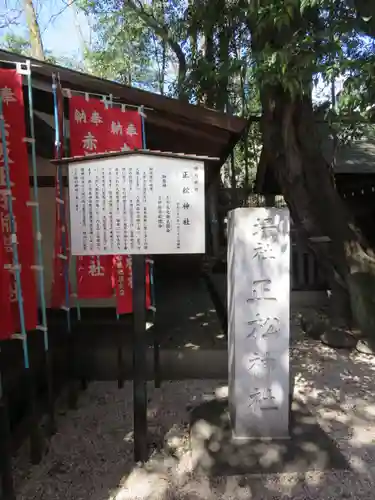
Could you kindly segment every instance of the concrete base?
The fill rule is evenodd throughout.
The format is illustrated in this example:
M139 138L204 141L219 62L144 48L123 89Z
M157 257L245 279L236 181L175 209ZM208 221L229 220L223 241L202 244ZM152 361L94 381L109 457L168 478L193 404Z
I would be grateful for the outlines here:
M193 458L198 468L213 476L220 475L254 474L292 472L303 473L313 470L324 471L334 469L350 469L348 462L336 446L316 422L316 418L312 415L297 401L293 401L290 424L290 439L255 439L245 440L233 438L232 429L230 425L227 400L214 400L196 407L191 413L191 423L190 434Z

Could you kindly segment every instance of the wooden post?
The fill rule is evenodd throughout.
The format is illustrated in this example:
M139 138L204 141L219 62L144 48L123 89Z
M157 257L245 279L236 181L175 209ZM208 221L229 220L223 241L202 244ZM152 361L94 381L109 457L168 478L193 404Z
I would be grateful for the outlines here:
M134 458L135 462L144 462L148 459L147 440L147 380L146 376L147 364L146 351L147 353L146 330L146 315L145 300L146 296L145 275L145 257L142 255L133 255L132 260L133 286L133 400L134 422Z
M123 356L122 335L121 333L117 335L118 339L117 355L118 371L118 388L121 389L124 387L124 365Z
M161 386L161 376L160 355L160 342L159 333L156 325L154 323L153 327L154 333L154 350L153 348L154 356L154 380L155 388L160 388Z
M274 207L275 205L276 198L275 195L270 194L266 194L268 195L265 195L265 206L268 207Z
M55 407L54 385L53 372L52 354L50 349L45 350L45 358L47 379L48 401L48 411L49 417L48 428L48 432L50 436L54 435L56 432Z
M68 403L69 409L76 409L78 400L78 389L76 379L76 368L75 364L77 360L76 361L76 356L75 341L72 330L66 332L67 336L67 360L68 382Z
M33 362L30 358L30 366L24 369L24 375L28 386L29 420L30 453L30 460L33 465L40 463L43 455L43 440L39 422L40 415L38 405L36 372L33 365ZM31 351L29 343L30 343L30 335L27 335L26 340L29 352Z
M30 460L33 465L40 463L43 453L43 447L41 431L39 425L39 415L36 388L36 376L32 367L25 370L25 376L28 384L29 398L29 410L30 418L29 416L30 430Z
M3 500L15 500L15 496L13 479L12 462L11 434L8 409L7 401L3 393L2 379L1 374L1 357L0 360L0 434L0 471L1 475L2 497ZM1 347L0 349L0 357L1 355Z
M220 178L220 174L216 175L212 182L208 192L208 204L209 222L209 226L211 230L212 242L212 252L214 257L216 258L219 256L220 250L219 225L217 203L218 205L218 195Z
M8 410L7 405L3 398L1 398L0 403L0 465L2 489L2 500L15 500L15 496L13 479L12 464L11 434L10 430Z

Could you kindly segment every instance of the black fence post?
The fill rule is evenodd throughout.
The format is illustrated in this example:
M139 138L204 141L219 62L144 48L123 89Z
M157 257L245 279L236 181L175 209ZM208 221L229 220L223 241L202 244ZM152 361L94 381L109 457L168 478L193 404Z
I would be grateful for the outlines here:
M46 370L47 380L48 402L48 413L49 417L48 428L48 432L50 436L54 435L56 432L55 407L54 381L53 374L53 364L51 348L45 351L45 356Z
M147 365L146 316L145 300L146 296L145 271L145 257L142 255L133 255L132 260L133 286L133 397L134 419L134 460L137 462L146 462L148 457L147 434Z
M11 434L7 401L3 395L1 395L0 404L0 466L1 478L2 494L1 498L4 500L15 500L16 496L15 497L12 466L12 451Z
M29 430L30 440L30 459L32 464L37 464L41 461L43 453L43 439L39 423L40 414L38 407L38 399L36 381L36 374L32 366L24 371L28 385L29 399L29 422L30 426Z
M124 387L124 364L123 355L122 336L121 332L118 336L117 358L118 366L118 388L121 389Z
M160 355L160 338L158 330L156 325L154 323L153 327L154 331L154 382L155 388L161 388L161 380L162 380L161 376Z

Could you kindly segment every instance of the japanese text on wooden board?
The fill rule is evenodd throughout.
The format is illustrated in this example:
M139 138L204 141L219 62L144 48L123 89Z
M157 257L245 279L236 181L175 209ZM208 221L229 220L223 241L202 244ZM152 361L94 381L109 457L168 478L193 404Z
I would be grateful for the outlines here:
M74 163L69 165L72 254L79 255L160 254L187 253L205 253L204 171L203 162L181 158L146 155L113 157Z

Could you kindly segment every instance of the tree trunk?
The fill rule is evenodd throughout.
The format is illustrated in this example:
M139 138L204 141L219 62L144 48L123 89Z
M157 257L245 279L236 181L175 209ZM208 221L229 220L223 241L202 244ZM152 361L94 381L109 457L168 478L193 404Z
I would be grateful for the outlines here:
M84 53L89 49L89 45L87 43L83 32L81 27L81 23L79 19L78 12L78 11L75 4L75 0L67 0L67 4L73 16L76 30L79 40L82 54L86 54Z
M166 69L167 63L166 65L167 59L167 49L165 40L163 40L162 43L162 58L161 71L160 90L161 95L164 95L165 91L165 81Z
M214 35L214 27L211 21L208 19L205 29L205 58L207 63L209 63L210 70L212 73L205 83L204 87L205 101L205 105L210 108L214 108L216 100L216 90L213 84L212 76L214 69L215 56Z
M305 96L295 100L279 86L264 86L261 92L263 112L262 126L263 140L263 154L277 181L288 206L297 229L308 242L328 276L333 290L339 286L346 293L341 294L349 300L355 322L365 335L375 335L375 263L374 254L355 224L334 186L329 171L329 166L322 155L314 117L311 99ZM313 236L329 236L330 244L313 243L308 239Z
M32 0L24 0L24 10L27 22L29 33L31 48L31 52L33 57L40 60L44 60L45 58L43 46L42 39L38 22L36 14Z
M231 114L229 95L229 56L230 58L229 50L230 42L233 31L225 15L225 0L220 0L217 4L217 12L222 14L223 18L219 20L218 28L219 44L219 66L217 88L216 109L223 111L227 108L227 112Z

